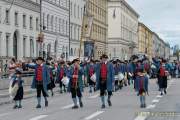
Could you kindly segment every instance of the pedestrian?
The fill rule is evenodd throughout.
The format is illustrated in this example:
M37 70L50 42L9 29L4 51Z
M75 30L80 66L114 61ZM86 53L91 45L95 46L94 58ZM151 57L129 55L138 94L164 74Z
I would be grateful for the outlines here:
M54 79L55 79L53 75L53 71L54 69L52 65L51 67L51 65L48 61L46 64L49 70L50 79L50 83L48 85L47 89L51 91L51 96L55 96L54 95L53 89L55 88L55 84Z
M104 109L105 107L105 99L106 93L108 93L108 97L107 101L109 106L112 106L111 99L114 83L114 69L112 63L108 62L108 56L104 54L101 57L101 62L97 64L96 69L96 79L97 83L96 86L97 90L100 90L100 95L102 104L101 108Z
M115 72L114 78L115 82L115 90L116 92L119 88L119 72L120 74L119 65L118 66L117 61L113 61L112 63L113 63L114 72Z
M66 92L66 87L62 82L62 80L64 76L66 73L66 68L65 61L63 60L61 60L57 68L57 78L56 82L59 83L60 91L60 93L63 93L63 91Z
M12 77L12 85L11 86L12 88L16 86L14 85L17 85L17 91L15 97L12 99L15 101L15 105L14 105L13 109L22 108L22 106L21 102L23 98L24 93L23 86L24 81L23 81L21 77L22 73L20 69L16 69L15 71L15 75L16 76Z
M138 92L138 96L140 97L140 106L141 108L145 108L146 106L146 95L148 95L148 77L144 74L144 70L143 69L139 69L138 74L137 72L136 83L135 85L137 86L135 87L137 92Z
M42 92L45 102L45 107L48 107L48 102L47 98L48 96L47 87L50 82L50 77L49 70L47 66L44 62L44 59L42 57L38 57L36 60L36 64L32 65L31 64L27 64L27 67L34 69L35 69L35 75L33 79L33 81L31 87L32 89L36 89L37 93L37 103L38 101L36 108L41 108L41 94Z
M82 98L83 86L83 82L82 77L84 73L82 67L80 67L80 61L78 58L73 60L73 66L72 64L70 72L71 73L67 74L68 78L70 78L70 80L68 88L68 92L71 92L71 94L74 105L72 108L73 109L77 109L78 107L77 101L77 97L78 97L80 106L82 109L83 105Z
M96 82L91 79L91 78L95 73L95 69L94 60L91 59L89 64L87 66L87 78L89 85L89 93L92 93L93 89L94 91L95 93L95 88Z
M165 94L167 94L167 90L166 92L167 86L167 78L168 72L165 67L165 62L167 61L163 60L161 62L160 68L158 72L159 84L160 91L162 96L164 91Z

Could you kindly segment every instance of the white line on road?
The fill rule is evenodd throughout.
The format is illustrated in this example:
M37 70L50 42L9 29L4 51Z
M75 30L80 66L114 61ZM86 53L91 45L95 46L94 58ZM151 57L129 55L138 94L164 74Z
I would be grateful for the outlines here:
M2 113L4 114L0 114L0 118L1 117L11 114L9 113Z
M160 102L159 101L158 99L155 99L151 102L156 103Z
M103 111L98 111L89 116L84 119L86 120L90 120L95 117L105 112Z
M151 109L156 107L156 105L150 105L145 108L147 109Z
M155 96L158 98L162 98L164 96L160 95Z
M144 116L138 116L134 119L137 120L145 120L147 118Z
M95 95L91 96L88 98L93 99L99 97L99 94L97 94Z
M60 109L68 109L72 107L73 107L74 104L70 104L70 105L65 106Z
M29 119L32 120L39 120L44 118L48 116L49 115L42 115Z

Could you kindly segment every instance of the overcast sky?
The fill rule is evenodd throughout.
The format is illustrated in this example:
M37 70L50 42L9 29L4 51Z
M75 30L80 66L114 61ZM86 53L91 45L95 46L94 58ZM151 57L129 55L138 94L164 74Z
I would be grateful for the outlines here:
M172 45L179 44L180 46L180 0L126 0L131 6L131 7L135 9L138 14L140 15L140 19L139 20L149 27L152 31L156 32L163 40L169 42L171 46Z

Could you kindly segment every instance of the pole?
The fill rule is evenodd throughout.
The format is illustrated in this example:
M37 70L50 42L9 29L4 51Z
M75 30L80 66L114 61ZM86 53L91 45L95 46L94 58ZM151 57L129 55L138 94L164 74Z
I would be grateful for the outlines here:
M79 55L79 60L81 56L81 50L82 44L83 40L82 42L83 38L83 33L84 23L84 19L86 18L84 18L87 13L87 8L88 0L84 1L86 2L84 6L83 17L83 19L81 29L81 35L80 42Z
M70 32L71 26L70 27L71 23L71 20L70 22L71 18L71 10L70 6L71 8L70 0L69 1L69 57L70 55L70 51L71 53L70 49L71 45L70 46L71 39L71 35L70 37L71 32L71 30Z
M42 33L42 26L43 28L42 23L42 0L40 0L40 36ZM40 50L39 56L43 57L42 50L42 42L44 41L40 41L40 48L39 52Z

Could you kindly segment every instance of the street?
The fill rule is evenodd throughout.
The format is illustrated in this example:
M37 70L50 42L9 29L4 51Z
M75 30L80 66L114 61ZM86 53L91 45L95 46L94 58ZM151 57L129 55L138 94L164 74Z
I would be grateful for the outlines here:
M113 106L109 108L106 104L106 109L101 109L101 105L99 96L99 92L94 93L92 94L88 93L88 89L85 89L83 96L84 107L76 110L72 110L71 107L73 106L70 96L69 92L68 94L62 94L56 93L54 97L49 97L49 107L45 109L44 104L41 109L35 109L36 103L36 97L23 100L22 104L24 108L15 110L12 110L13 104L8 104L0 106L0 120L14 120L12 119L21 120L121 120L119 119L126 120L179 120L180 116L176 115L177 116L172 116L172 112L178 113L180 110L179 97L180 99L180 93L178 90L178 86L180 86L180 80L176 79L169 80L168 84L168 88L167 95L163 96L160 96L158 90L155 79L151 79L149 83L150 83L149 88L149 96L147 96L147 106L144 110L139 107L139 99L133 89L133 86L123 87L123 89L118 91L113 94L112 101ZM159 114L163 112L168 112L170 113L165 115ZM149 112L154 113L154 115L149 113Z

